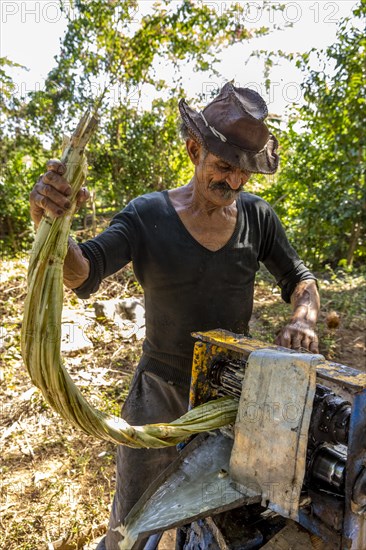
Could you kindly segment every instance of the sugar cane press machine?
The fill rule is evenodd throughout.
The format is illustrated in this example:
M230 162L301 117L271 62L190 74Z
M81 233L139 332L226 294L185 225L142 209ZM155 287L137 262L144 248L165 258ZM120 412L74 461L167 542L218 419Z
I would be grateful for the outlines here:
M277 448L287 444L275 427L290 419L297 402L281 403L281 396L264 407L254 402L246 402L246 425L241 426L240 413L244 392L245 374L252 355L265 348L268 357L279 365L289 358L291 368L301 357L299 353L220 330L194 334L195 340L190 397L190 408L221 396L231 396L239 401L238 415L236 423L211 433L194 437L181 451L179 457L148 489L129 515L126 522L131 526L139 524L140 537L149 535L151 549L157 533L178 526L191 525L190 532L185 527L185 548L249 549L264 548L290 517L307 532L323 542L322 548L360 550L366 549L366 373L343 365L326 361L321 355L302 354L315 362L313 391L307 423L300 417L306 429L296 441L304 443L303 472L294 510L268 493L264 497L263 488L247 479L245 458L250 447L268 464L276 461ZM288 474L292 466L287 460L286 449L279 452L277 472ZM250 427L250 441L245 432L248 428L248 413L257 427ZM288 431L290 435L300 429L298 423ZM293 381L289 380L287 394L291 396ZM269 426L263 440L262 426ZM257 383L266 385L264 378ZM275 545L267 548L283 548ZM232 518L229 526L228 513Z

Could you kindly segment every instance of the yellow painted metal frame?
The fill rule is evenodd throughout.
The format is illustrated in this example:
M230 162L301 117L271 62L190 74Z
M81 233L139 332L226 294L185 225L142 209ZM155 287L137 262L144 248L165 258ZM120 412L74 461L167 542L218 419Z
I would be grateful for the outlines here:
M267 349L280 350L285 349L278 346L232 333L222 329L216 329L205 332L196 332L191 334L198 340L194 347L190 393L190 407L194 407L211 399L217 395L217 390L210 386L208 379L210 367L214 359L220 357L227 357L234 359L246 360L253 351L265 348ZM337 363L324 360L317 365L317 378L319 382L325 384L331 388L336 388L338 393L342 390L346 397L353 395L366 388L366 373ZM291 349L286 351L291 353Z

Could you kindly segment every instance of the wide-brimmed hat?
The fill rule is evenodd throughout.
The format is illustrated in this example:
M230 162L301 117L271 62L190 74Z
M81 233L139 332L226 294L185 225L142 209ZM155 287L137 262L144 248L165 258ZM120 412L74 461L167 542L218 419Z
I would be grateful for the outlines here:
M179 109L183 120L192 136L205 146L208 151L221 158L229 164L254 173L273 174L277 169L279 160L276 150L278 146L278 141L269 131L264 121L268 114L268 109L262 97L255 91L248 88L234 87L229 81L223 87L217 97L199 112L191 108L183 98L179 102Z

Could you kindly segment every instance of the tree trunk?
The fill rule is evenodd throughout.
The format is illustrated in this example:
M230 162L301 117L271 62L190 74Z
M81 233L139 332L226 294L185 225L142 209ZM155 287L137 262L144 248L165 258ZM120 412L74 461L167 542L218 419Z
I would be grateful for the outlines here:
M92 233L93 237L95 237L97 232L97 228L96 209L96 191L93 189L91 193L91 197L92 215Z
M7 216L6 219L7 224L8 228L8 232L10 240L12 244L13 251L16 252L17 252L19 248L18 245L17 241L15 237L15 234L12 221L10 216Z
M359 238L361 233L361 223L357 222L353 225L353 229L348 249L347 256L346 261L347 259L347 266L352 267L353 264L354 254L357 244Z

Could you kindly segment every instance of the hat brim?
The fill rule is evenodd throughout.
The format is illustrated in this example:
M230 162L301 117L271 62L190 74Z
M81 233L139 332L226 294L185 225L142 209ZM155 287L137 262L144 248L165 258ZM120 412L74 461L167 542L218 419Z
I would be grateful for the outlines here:
M224 142L209 130L200 114L189 106L183 98L179 103L179 108L182 119L194 137L205 146L208 151L222 159L229 164L253 173L272 174L276 172L279 162L279 158L276 152L278 145L277 139L271 134L269 134L269 139L263 148L257 152L242 149L234 144Z

